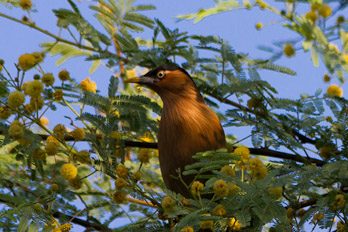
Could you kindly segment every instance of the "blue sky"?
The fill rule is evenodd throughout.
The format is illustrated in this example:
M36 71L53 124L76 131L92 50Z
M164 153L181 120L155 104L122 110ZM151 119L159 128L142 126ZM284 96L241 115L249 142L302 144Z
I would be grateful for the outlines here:
M238 52L248 53L251 58L267 58L271 55L256 48L260 45L271 45L271 42L289 40L297 38L296 34L292 33L288 30L281 27L281 23L273 24L281 19L275 14L257 9L232 11L209 17L195 24L191 21L183 21L177 22L176 16L180 14L187 14L196 12L201 8L214 7L214 1L189 0L138 0L138 4L154 4L158 9L145 13L150 17L158 18L167 26L173 29L178 27L182 31L188 31L192 34L205 35L218 35L225 40ZM322 78L326 70L322 63L316 68L312 63L310 54L299 51L293 59L284 57L277 61L276 64L283 65L297 72L296 77L268 71L261 71L262 79L269 81L279 92L279 96L295 99L299 98L299 94L312 94L319 88L326 90L328 84L323 83ZM0 47L0 58L5 59L6 66L13 74L16 70L12 64L18 61L18 57L23 54L41 50L38 44L53 40L35 30L0 17L1 40ZM89 76L96 81L99 89L106 90L111 73L101 66L92 76L88 72L90 64L79 58L72 59L58 67L55 64L57 57L46 57L43 67L46 72L52 72L56 76L61 69L67 69L76 80L80 81ZM46 29L54 34L58 34L58 28L55 27L57 20L51 10L68 7L67 1L33 1L38 12L32 14L33 19L39 27ZM66 112L59 111L57 112L49 112L47 116L50 120L52 125L70 122L62 117ZM97 26L97 20L93 18L86 6L90 3L76 1L83 14ZM19 19L26 13L19 9L9 10L0 6L0 12L13 16ZM249 132L243 130L234 131L232 127L229 131L241 138ZM261 31L257 31L254 26L259 21L266 25ZM304 4L299 8L305 13L311 6ZM275 6L279 9L284 9L284 4L278 2ZM146 30L143 35L148 38L152 35ZM28 80L36 72L32 71L27 76ZM332 83L339 83L335 79ZM344 87L347 93L348 89Z

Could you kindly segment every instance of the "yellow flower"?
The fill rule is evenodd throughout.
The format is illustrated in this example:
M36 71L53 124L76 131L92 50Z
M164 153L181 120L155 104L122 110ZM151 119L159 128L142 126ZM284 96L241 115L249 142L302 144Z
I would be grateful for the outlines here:
M290 207L286 210L286 214L289 219L291 219L295 217L296 215L296 211L292 208Z
M71 186L72 187L76 190L80 189L82 186L82 181L77 177L71 180L69 180L69 182Z
M39 63L43 62L44 54L39 52L34 52L30 55L34 56L36 64L37 63Z
M275 188L271 188L269 191L270 195L271 195L276 199L280 198L282 195L283 188L281 187L273 187Z
M63 69L65 70L61 70L58 75L59 79L63 81L66 81L70 79L70 74L67 70Z
M287 57L291 57L295 55L295 51L291 43L286 43L288 44L285 44L283 52Z
M314 11L311 11L307 12L305 16L306 18L314 23L316 22L317 18L317 16L315 12Z
M54 127L53 132L55 134L58 139L64 140L64 135L65 137L66 130L65 126L61 124L58 124Z
M341 194L337 194L335 198L334 205L334 209L340 209L344 208L345 204L346 206L346 201L344 197L345 196Z
M328 74L325 74L323 78L324 82L326 83L330 82L331 78Z
M52 86L54 83L55 79L52 73L45 73L42 77L41 81L44 83L46 87Z
M60 170L60 173L63 178L68 180L72 180L76 178L78 170L77 169L74 165L70 163L67 163L63 165L62 166Z
M19 3L20 7L24 10L30 10L32 6L32 4L31 0L20 0Z
M194 181L191 186L191 193L195 196L201 195L200 194L203 190L204 189L204 185L199 181Z
M29 83L28 84L25 89L25 93L30 96L33 97L39 97L44 90L42 81L37 80L35 80Z
M336 20L336 23L339 25L345 21L345 20L344 16L338 16Z
M225 165L227 166L222 167L220 171L225 174L229 176L233 177L235 176L235 172L229 165Z
M25 55L21 55L18 60L18 66L24 71L26 71L32 68L36 65L36 60L34 56L30 54L23 54Z
M328 48L336 53L339 53L339 50L336 44L330 43L328 44Z
M194 229L191 227L185 227L181 229L180 232L194 232Z
M314 215L312 221L314 223L323 219L324 217L325 216L321 213L318 213Z
M40 123L45 126L48 126L49 124L49 120L45 117L41 117L40 119Z
M56 89L54 93L53 92L53 96L57 102L58 101L59 101L63 99L64 94L62 90L60 89Z
M165 196L162 201L161 204L164 210L169 212L173 211L176 201L171 197L169 196Z
M261 22L257 22L255 25L255 27L257 30L261 30L263 28L263 24Z
M77 128L75 129L70 133L73 138L77 141L80 141L85 139L85 131L81 128Z
M42 108L44 105L44 101L43 97L39 96L41 97L31 97L30 102L30 106L31 104L32 109L36 111L42 109Z
M338 96L336 97L341 97L343 96L343 92L342 88L341 88L338 86L334 84L330 86L329 86L327 90L327 94L329 95Z
M149 149L145 148L141 148L138 155L138 159L139 161L144 163L148 163L152 156L151 151Z
M134 173L132 177L135 182L139 181L141 179L142 175L142 174L138 171Z
M241 162L243 163L247 163L250 158L250 152L248 148L244 146L243 146L236 148L233 153L237 155L241 156Z
M136 77L137 75L137 73L135 69L131 69L133 70L126 70L126 76L129 77Z
M348 55L344 55L343 57L346 64L348 64Z
M57 154L58 152L58 145L56 143L52 142L48 142L45 147L46 152L49 156L53 156Z
M317 3L313 3L311 6L311 10L313 11L317 11L319 8L321 4Z
M85 80L81 81L81 86L82 90L89 92L96 93L96 91L97 87L95 82L90 80L90 77L87 77Z
M115 187L120 190L121 189L127 186L127 182L122 178L117 178L115 181Z
M41 204L37 203L34 205L34 209L37 211L41 211L43 209Z
M48 142L46 143L51 143L51 142L56 144L59 145L59 141L54 137L52 136L48 136L46 140Z
M126 193L120 191L116 191L113 196L113 200L118 204L119 204L123 203L126 199Z
M262 105L261 101L255 98L252 98L248 100L247 103L249 109L256 109L261 107Z
M59 188L58 184L52 184L50 189L54 192L58 192Z
M325 4L321 4L318 9L318 14L324 18L325 18L329 17L332 13L332 11L330 7L331 6L329 6Z
M41 150L43 149L37 148L39 149L35 149L32 153L33 160L34 159L44 161L46 159L46 155L45 151Z
M67 232L71 230L72 229L72 225L69 223L62 225L59 227L62 232Z
M23 125L17 120L16 120L12 122L9 128L9 134L11 137L15 139L19 139L23 137L24 135Z
M254 177L258 180L262 180L267 174L268 172L266 168L260 159L256 158L253 158L249 160L249 169L251 170L253 177Z
M8 104L10 107L17 108L21 106L22 106L25 101L25 97L23 93L17 90L9 94L8 99Z
M217 216L222 216L226 215L226 211L222 205L220 204L218 204L213 210L213 214Z
M119 178L125 178L123 179L127 178L128 174L128 168L127 170L126 166L122 165L118 165L116 169L116 173Z
M307 211L304 209L302 208L298 210L296 216L297 217L301 219Z
M337 232L342 232L346 231L346 226L344 222L340 221L337 223Z
M0 109L0 119L4 120L8 119L11 115L12 113L11 109L5 106L1 106Z
M332 145L325 145L321 147L319 155L323 158L325 159L329 159L334 151L336 151L336 148Z
M203 229L209 229L213 228L213 226L214 222L211 220L203 220L201 221L200 222L200 228ZM204 216L212 216L209 214L201 214Z
M242 225L234 218L233 218L229 221L228 226L233 228L231 229L234 231L240 231L242 227Z
M213 185L214 192L217 196L221 197L225 197L229 194L229 190L228 189L227 184L224 180L220 179L220 180L215 181L214 186Z

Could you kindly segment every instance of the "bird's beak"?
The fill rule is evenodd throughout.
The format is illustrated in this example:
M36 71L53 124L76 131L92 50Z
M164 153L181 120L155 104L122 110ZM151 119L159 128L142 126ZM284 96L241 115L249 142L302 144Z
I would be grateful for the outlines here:
M125 83L130 83L147 84L152 84L157 81L153 78L144 76L140 76L142 77L137 77L129 78L123 81Z

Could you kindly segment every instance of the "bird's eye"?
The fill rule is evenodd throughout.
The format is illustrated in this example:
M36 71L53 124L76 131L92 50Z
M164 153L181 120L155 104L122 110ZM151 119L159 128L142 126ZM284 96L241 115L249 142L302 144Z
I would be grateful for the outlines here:
M165 76L165 72L164 71L160 71L157 73L157 77L161 79Z

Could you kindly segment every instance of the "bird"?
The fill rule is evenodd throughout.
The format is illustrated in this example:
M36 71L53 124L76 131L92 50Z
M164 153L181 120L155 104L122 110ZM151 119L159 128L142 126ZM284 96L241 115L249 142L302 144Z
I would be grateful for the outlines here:
M158 145L159 161L162 177L165 184L168 189L187 198L192 198L191 192L189 187L194 179L194 175L181 175L186 165L192 164L198 161L192 157L198 152L204 152L210 150L215 150L226 147L225 135L219 119L213 110L206 105L202 96L195 83L187 71L175 64L167 64L156 67L140 77L132 77L124 80L124 83L135 83L143 85L157 93L163 101L163 107L159 126L158 139ZM178 177L180 173L182 180ZM181 183L183 179L185 184Z

